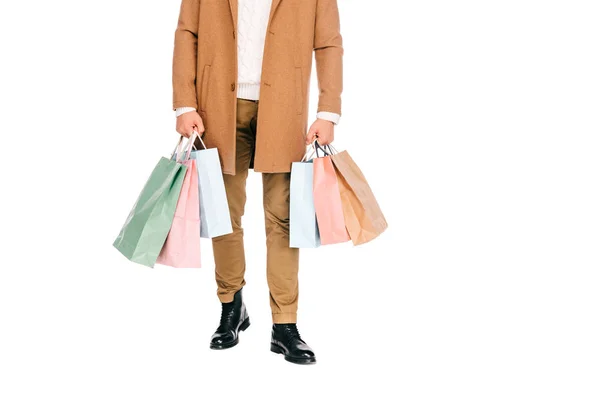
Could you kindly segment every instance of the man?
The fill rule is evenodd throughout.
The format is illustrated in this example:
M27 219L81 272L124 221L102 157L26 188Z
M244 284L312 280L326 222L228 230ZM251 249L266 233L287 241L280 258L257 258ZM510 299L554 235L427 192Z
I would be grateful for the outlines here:
M339 14L336 0L183 0L176 32L173 63L173 107L177 116L177 132L187 137L195 130L203 134L207 147L217 147L220 155L233 229L233 233L213 239L217 295L222 304L222 313L219 327L211 339L210 347L214 349L230 348L238 343L238 334L251 324L241 296L246 266L241 223L246 197L245 187L249 169L263 173L263 197L267 243L267 274L273 323L271 343L271 351L284 354L286 360L302 364L316 363L314 352L300 337L296 324L297 318L299 249L289 248L289 196L291 163L302 158L306 145L316 140L322 145L332 143L334 136L334 127L341 115L342 71L342 40L339 30ZM319 88L319 100L316 120L307 131L309 85L313 52L315 56Z

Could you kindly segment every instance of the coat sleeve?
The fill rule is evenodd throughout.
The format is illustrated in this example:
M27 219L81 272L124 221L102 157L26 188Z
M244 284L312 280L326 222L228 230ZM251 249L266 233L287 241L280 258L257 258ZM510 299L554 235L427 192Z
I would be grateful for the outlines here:
M198 36L199 4L200 0L182 0L177 27L175 32L172 75L173 87L173 109L180 107L192 107L197 109L196 82L197 60Z
M343 83L342 62L343 51L342 42L342 37L340 33L340 24L337 0L317 0L315 27L314 47L318 82L319 92L318 112L329 112L341 115L341 96Z

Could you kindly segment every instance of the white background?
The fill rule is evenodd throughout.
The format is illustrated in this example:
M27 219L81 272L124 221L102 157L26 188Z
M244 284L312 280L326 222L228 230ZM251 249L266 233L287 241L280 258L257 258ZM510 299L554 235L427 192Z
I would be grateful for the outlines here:
M0 283L0 399L216 399L226 397L252 398L469 399L600 399L600 253L600 52L600 13L596 1L428 1L340 0L345 51L343 119L336 131L336 147L348 150L368 178L391 228L373 243L358 247L343 245L304 251L301 255L299 329L319 358L314 367L295 366L269 351L270 313L265 273L264 231L260 174L250 174L245 222L248 265L244 296L253 323L235 349L212 352L207 345L220 317L210 242L203 242L203 268L195 270L152 269L128 262L111 245L155 162L171 151L177 138L171 106L171 54L180 1L105 0L101 1L26 1L0 4L0 137L2 141L2 255ZM316 112L316 87L313 79L311 108Z

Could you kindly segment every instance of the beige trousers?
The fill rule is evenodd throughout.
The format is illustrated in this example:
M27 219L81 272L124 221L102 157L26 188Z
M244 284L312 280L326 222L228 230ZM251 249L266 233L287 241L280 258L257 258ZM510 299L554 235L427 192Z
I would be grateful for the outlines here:
M233 301L233 295L245 285L244 275L246 264L241 222L246 200L246 180L254 153L256 134L258 102L249 100L237 99L236 175L223 174L233 229L233 233L212 239L216 269L215 274L218 287L217 294L221 302L225 303ZM267 278L270 295L270 304L274 323L295 323L298 298L298 283L299 249L289 247L289 213L290 173L263 173L263 200L266 234L267 260Z

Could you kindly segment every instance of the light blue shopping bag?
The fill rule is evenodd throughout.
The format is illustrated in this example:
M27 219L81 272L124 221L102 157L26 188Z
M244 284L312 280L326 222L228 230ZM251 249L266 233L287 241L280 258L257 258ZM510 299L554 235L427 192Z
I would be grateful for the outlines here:
M221 166L219 159L218 150L214 148L207 149L199 136L198 138L205 148L191 152L190 158L195 159L198 173L198 187L199 193L201 229L200 236L204 238L212 238L228 234L233 232L230 215Z
M290 247L297 248L316 248L320 246L320 241L313 196L313 164L311 159L307 161L297 162L292 163L290 189Z

